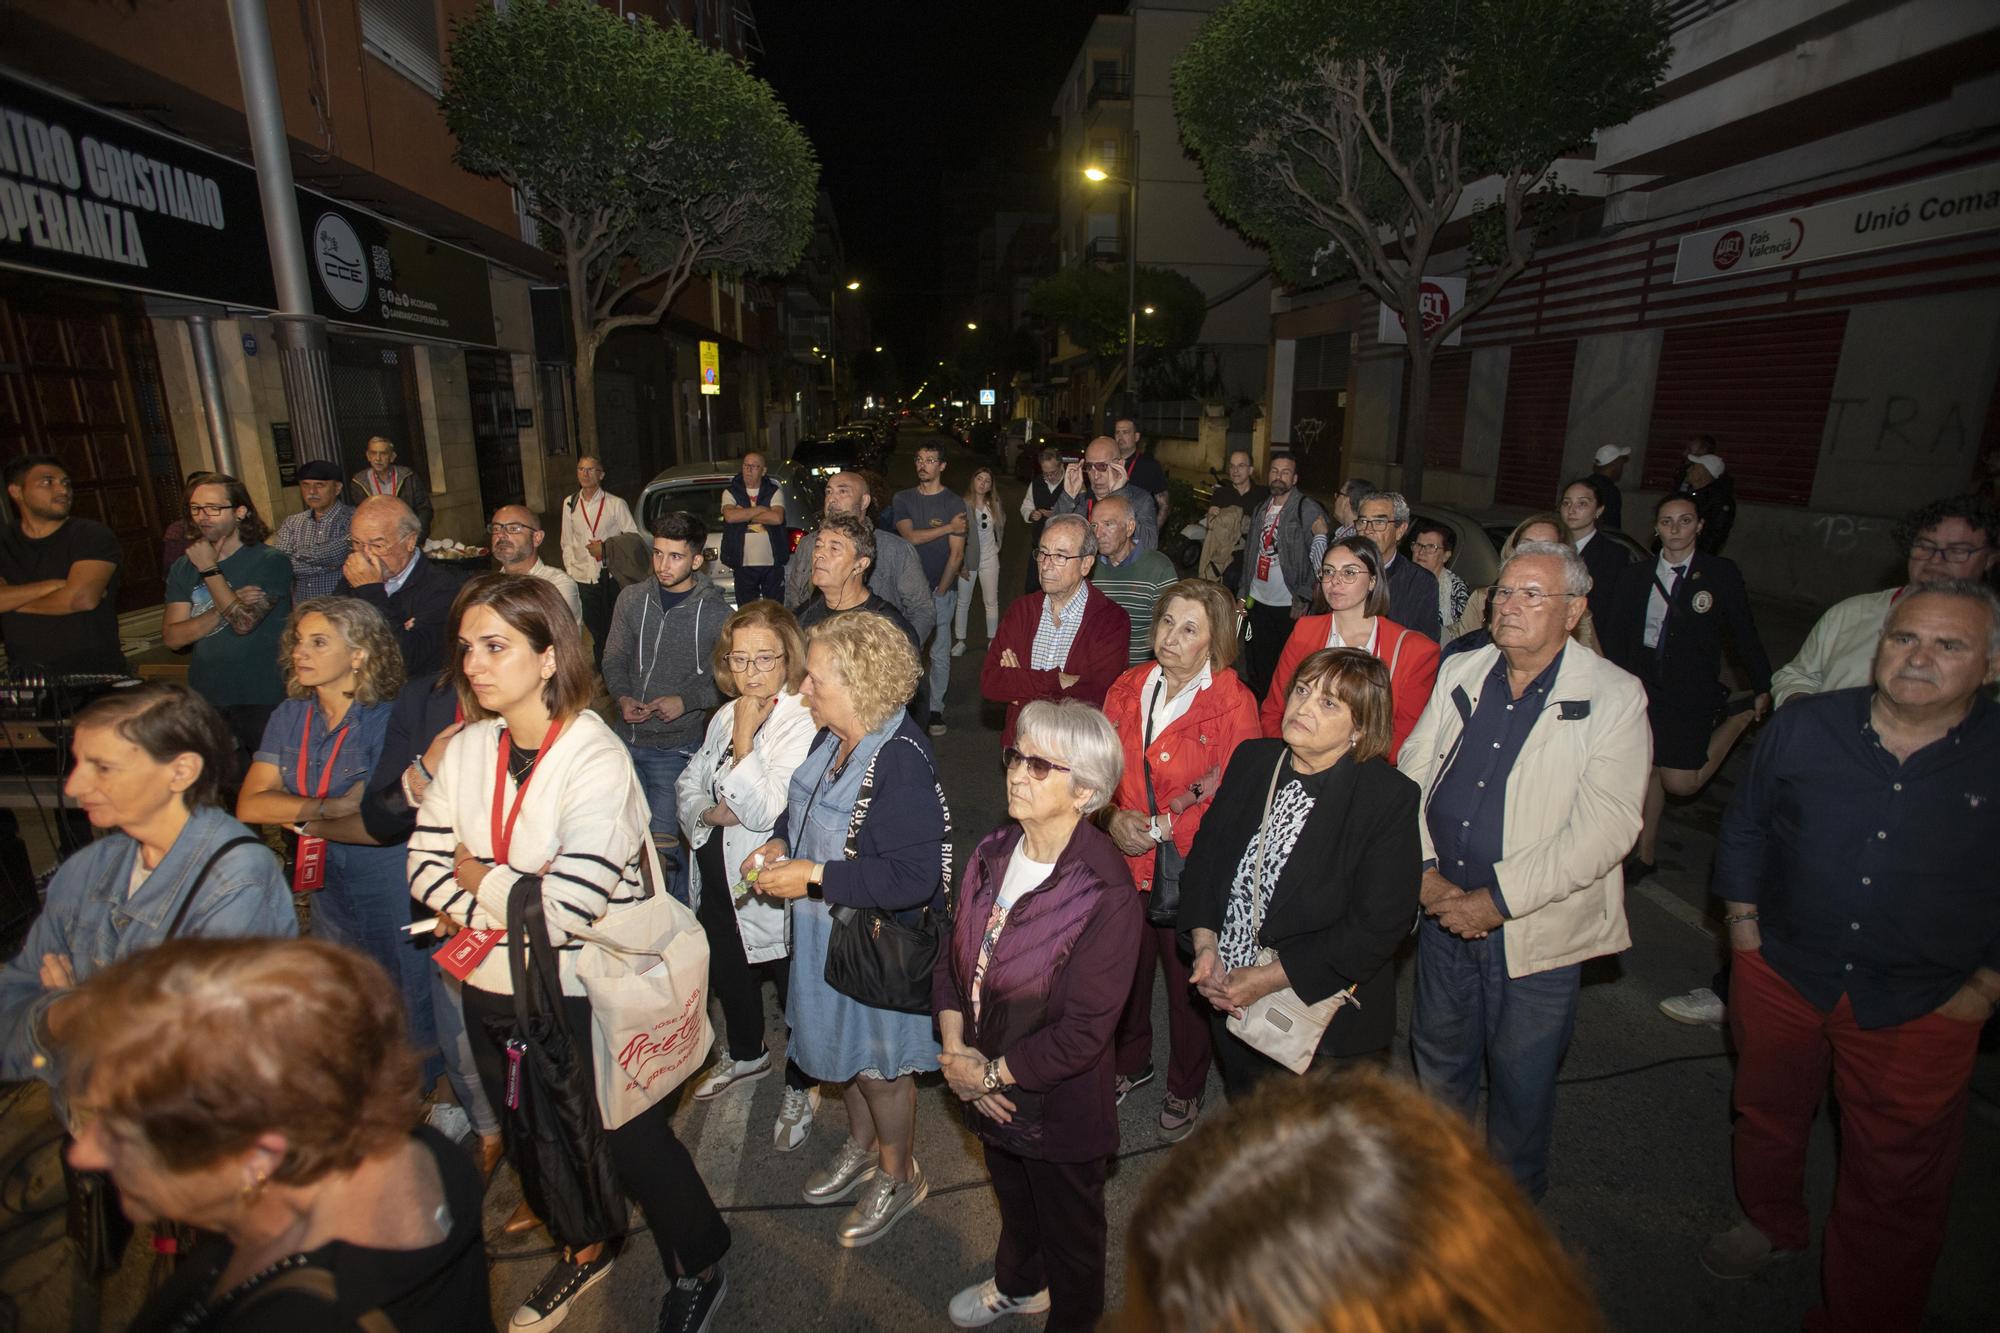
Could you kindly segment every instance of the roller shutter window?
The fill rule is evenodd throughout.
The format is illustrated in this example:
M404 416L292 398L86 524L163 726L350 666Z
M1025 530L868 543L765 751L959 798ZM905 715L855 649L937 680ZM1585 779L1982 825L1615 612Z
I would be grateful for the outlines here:
M1737 500L1804 507L1811 494L1844 335L1846 310L1668 329L1662 343L1643 482L1648 489L1670 489L1679 475L1690 434L1712 434L1729 471L1734 474Z
M1462 459L1471 352L1463 349L1441 349L1435 355L1432 363L1429 412L1426 428L1425 461L1430 468L1457 469L1462 465Z
M433 94L443 93L439 47L439 30L436 0L360 0L363 47Z
M1568 413L1577 343L1572 340L1516 345L1511 353L1497 469L1496 500L1503 503L1527 505L1539 510L1554 510L1558 501Z

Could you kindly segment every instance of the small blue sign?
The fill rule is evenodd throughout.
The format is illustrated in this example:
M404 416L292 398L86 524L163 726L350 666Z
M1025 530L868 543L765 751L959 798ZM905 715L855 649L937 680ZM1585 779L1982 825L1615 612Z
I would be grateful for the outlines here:
M242 339L243 348L246 356L254 356L258 354L258 339L252 334L243 334Z

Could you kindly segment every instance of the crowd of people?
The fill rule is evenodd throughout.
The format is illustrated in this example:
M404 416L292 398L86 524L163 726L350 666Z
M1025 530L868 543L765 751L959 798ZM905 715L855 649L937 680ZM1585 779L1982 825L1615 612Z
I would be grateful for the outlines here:
M2000 1000L2000 908L1978 870L1997 834L2000 518L1973 496L1926 505L1896 529L1907 578L1829 610L1794 661L1773 672L1725 539L1736 511L1713 441L1692 441L1687 482L1655 505L1656 558L1632 559L1616 539L1617 448L1510 535L1494 585L1469 589L1451 570L1457 534L1364 481L1320 504L1280 453L1259 485L1242 451L1211 498L1203 577L1183 577L1160 548L1167 480L1129 419L1070 464L1045 456L1013 523L984 467L956 494L934 443L915 451L917 485L890 498L879 476L835 474L816 527L790 549L781 484L751 455L720 511L733 599L709 578L705 519L672 511L649 522L650 574L618 585L609 546L638 528L588 457L554 534L518 504L491 516L492 570L465 580L422 554L429 497L381 440L358 476L302 466L299 511L272 533L235 477L196 475L162 625L190 680L113 691L77 716L67 792L86 822L0 985L0 1075L49 1081L70 1129L73 1167L110 1177L129 1216L203 1232L136 1328L491 1327L478 1219L482 1180L510 1162L524 1195L507 1231L548 1230L558 1253L509 1326L553 1329L623 1256L636 1202L666 1278L659 1328L699 1333L724 1302L730 1230L673 1126L673 1096L610 1107L598 977L609 938L640 915L702 940L720 1021L712 1061L685 1074L694 1101L731 1097L783 1066L772 1150L800 1151L837 1094L845 1126L800 1181L840 1247L873 1245L924 1203L932 1185L915 1154L920 1079L936 1075L980 1145L1001 1219L991 1270L948 1304L958 1327L1045 1312L1050 1329L1091 1329L1104 1314L1119 1108L1153 1081L1155 978L1165 987L1169 1059L1155 1123L1175 1151L1150 1181L1127 1236L1129 1315L1142 1327L1599 1327L1589 1290L1532 1208L1550 1185L1559 1070L1577 1021L1583 965L1630 946L1624 891L1654 864L1664 802L1698 793L1753 724L1765 724L1724 820L1714 879L1732 946L1713 988L1661 1003L1671 1018L1727 1023L1739 1054L1732 1149L1742 1220L1700 1251L1711 1273L1739 1278L1807 1245L1805 1138L1831 1069L1845 1124L1818 1321L1831 1330L1915 1328L1941 1244L1979 1030ZM110 662L99 612L118 569L50 458L7 468L19 528L0 536L0 623L13 662ZM944 771L932 746L979 592L987 610L978 692L996 708L1007 818L994 830L955 830L947 791L992 778ZM1409 1082L1387 1075L1399 1025L1394 960L1415 934ZM1031 558L1030 590L1002 598L998 552L1021 541ZM767 1032L763 982L774 984L784 1032ZM1230 1105L1204 1114L1212 1067Z

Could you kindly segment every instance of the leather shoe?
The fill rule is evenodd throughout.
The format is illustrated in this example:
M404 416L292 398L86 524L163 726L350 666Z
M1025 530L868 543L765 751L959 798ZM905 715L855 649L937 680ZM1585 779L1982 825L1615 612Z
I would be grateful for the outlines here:
M540 1221L527 1202L523 1200L501 1228L503 1235L515 1235L527 1233L540 1226Z
M481 1136L478 1141L477 1160L483 1178L490 1178L504 1158L504 1138L498 1134L490 1137Z

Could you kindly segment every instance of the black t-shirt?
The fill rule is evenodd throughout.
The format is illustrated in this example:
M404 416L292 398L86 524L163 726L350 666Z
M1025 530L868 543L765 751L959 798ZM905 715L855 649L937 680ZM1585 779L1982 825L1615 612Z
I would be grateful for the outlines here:
M1211 493L1210 504L1219 507L1236 506L1248 516L1253 516L1269 501L1270 495L1267 487L1261 484L1253 483L1247 492L1239 494L1226 480Z
M1169 489L1168 479L1161 465L1149 454L1141 451L1126 461L1129 482L1148 494L1156 497Z
M73 517L45 538L28 538L17 525L0 528L0 579L11 585L68 577L71 567L79 560L109 561L115 568L104 595L95 608L66 615L42 615L16 611L0 615L0 637L4 638L9 668L17 672L31 669L62 673L123 673L128 671L118 635L117 598L123 554L115 534L105 525L90 519Z

